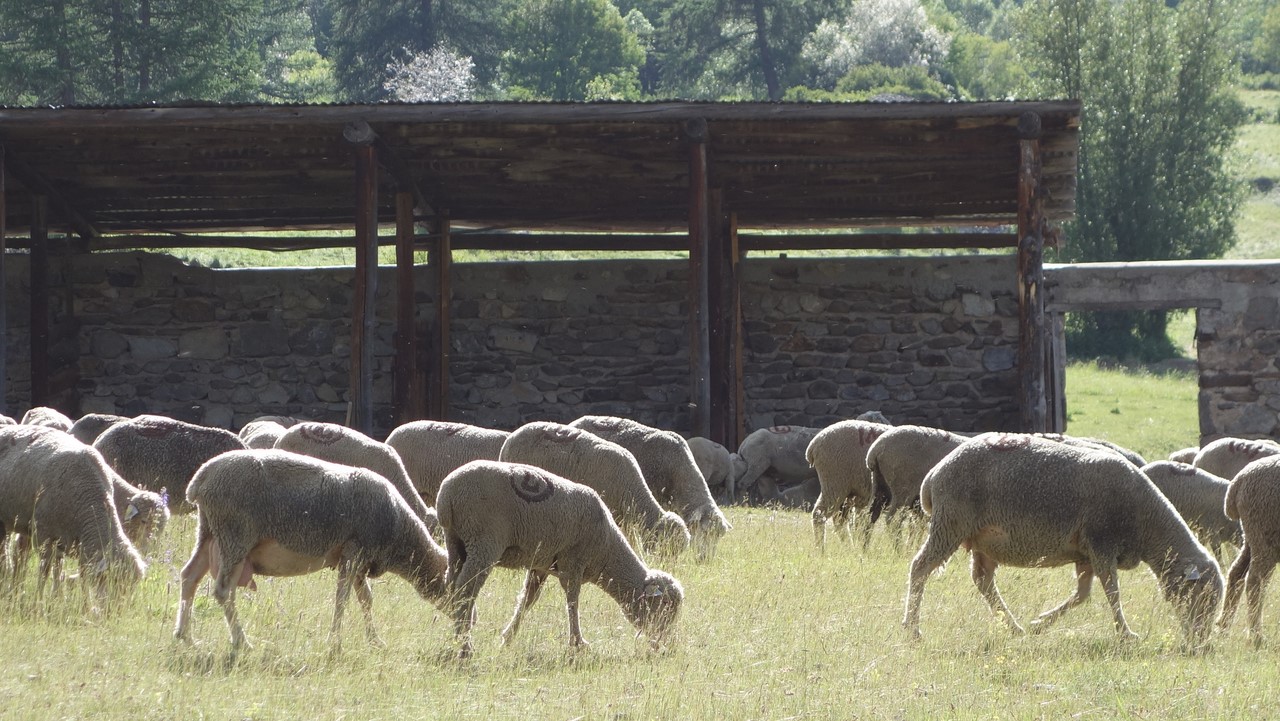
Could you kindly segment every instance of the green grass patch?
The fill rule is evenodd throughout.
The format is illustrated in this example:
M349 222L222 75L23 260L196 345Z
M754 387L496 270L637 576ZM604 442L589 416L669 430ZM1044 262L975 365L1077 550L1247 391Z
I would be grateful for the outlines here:
M1199 445L1198 382L1194 374L1173 372L1157 375L1143 369L1104 369L1092 362L1076 362L1069 365L1066 372L1067 430L1070 435L1100 437L1137 451L1150 461L1166 458L1173 450Z
M192 542L194 519L177 517L161 540L146 579L127 601L105 616L86 615L73 595L32 605L25 596L0 599L0 650L6 659L0 698L15 717L26 719L406 719L670 719L715 718L771 719L1218 718L1264 717L1280 700L1280 677L1273 643L1255 652L1238 626L1203 656L1183 656L1173 615L1146 568L1121 573L1120 586L1129 623L1143 638L1129 643L1117 640L1101 591L1043 635L1013 638L989 612L971 581L963 551L929 581L922 609L923 642L911 642L899 627L908 565L919 533L902 542L878 527L867 550L832 539L824 556L814 551L810 519L801 512L730 508L733 527L713 561L699 565L686 555L664 566L684 583L688 599L671 646L654 654L634 634L611 599L592 586L582 592L582 625L591 648L575 654L567 649L563 592L550 582L511 647L500 647L497 634L513 607L521 576L516 571L496 570L480 598L476 656L466 664L452 660L452 624L397 577L374 582L374 611L385 649L366 646L357 604L348 609L342 654L331 658L327 642L335 580L332 570L291 579L260 579L257 592L241 591L238 607L253 647L230 662L226 627L205 582L196 599L190 647L170 639L178 593L177 572ZM1013 612L1024 622L1062 600L1074 587L1070 569L1007 569L1000 571L1000 585ZM1265 617L1273 629L1280 616L1270 600Z

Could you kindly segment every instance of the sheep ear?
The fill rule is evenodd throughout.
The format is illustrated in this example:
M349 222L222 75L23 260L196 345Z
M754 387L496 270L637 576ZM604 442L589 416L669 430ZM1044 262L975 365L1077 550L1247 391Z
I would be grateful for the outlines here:
M661 597L665 595L665 591L661 584L654 582L652 582L645 585L644 596L648 598Z
M1202 579L1202 573L1195 565L1189 565L1184 572L1184 580L1189 581L1196 581Z
M131 503L127 506L124 516L123 520L127 522L135 517L140 513L138 509L135 504Z

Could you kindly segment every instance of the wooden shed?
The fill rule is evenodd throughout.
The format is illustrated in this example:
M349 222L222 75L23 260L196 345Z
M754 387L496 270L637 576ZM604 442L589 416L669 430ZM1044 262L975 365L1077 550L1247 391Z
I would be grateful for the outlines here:
M1051 224L1073 216L1080 108L1078 101L1033 102L800 104L752 103L510 103L22 108L0 110L4 238L10 248L29 247L32 261L33 375L44 369L38 326L48 320L39 277L48 253L133 248L228 246L287 249L343 242L281 231L352 229L358 290L352 317L351 424L369 427L367 346L378 242L378 226L394 227L398 256L399 328L413 324L412 249L429 249L440 280L433 368L447 368L450 253L455 248L688 250L690 263L691 401L698 409L696 431L729 442L741 429L741 333L737 311L736 261L748 250L1018 247L1023 426L1037 430L1053 427L1056 400L1048 397L1040 251L1056 237ZM442 417L447 374L417 368L411 332L397 349L396 386L404 417ZM33 379L33 406L50 392L50 379Z

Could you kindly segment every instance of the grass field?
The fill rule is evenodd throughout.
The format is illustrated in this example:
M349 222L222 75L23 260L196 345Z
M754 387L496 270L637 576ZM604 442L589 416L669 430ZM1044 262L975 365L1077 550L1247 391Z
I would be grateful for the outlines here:
M567 649L563 593L551 583L510 647L500 647L497 634L513 605L520 578L515 571L496 570L481 596L476 656L464 664L453 659L451 624L398 578L375 581L375 613L385 649L365 645L357 608L348 609L342 653L331 656L327 640L335 578L331 571L290 579L260 579L257 592L242 591L239 608L253 647L231 663L226 628L205 584L196 599L192 647L170 639L178 592L177 573L193 537L193 518L176 518L164 535L143 584L115 610L101 617L84 614L76 594L35 603L26 592L0 599L0 705L6 718L39 719L405 719L606 719L713 718L738 719L1245 718L1270 715L1280 701L1280 672L1272 643L1254 651L1237 626L1201 655L1183 656L1173 616L1146 568L1120 575L1127 618L1142 640L1118 641L1101 592L1042 635L1013 638L989 612L969 579L967 560L961 552L927 586L922 615L923 642L910 641L899 626L907 568L919 535L901 541L878 527L867 550L832 539L825 556L815 552L809 516L800 512L729 508L733 528L712 561L700 565L687 556L662 565L683 581L688 599L671 644L656 654L636 638L614 603L594 586L582 593L583 630L592 647L576 654ZM1006 569L999 576L1009 606L1024 621L1063 599L1073 585L1069 569ZM1279 612L1271 602L1264 618L1274 626Z

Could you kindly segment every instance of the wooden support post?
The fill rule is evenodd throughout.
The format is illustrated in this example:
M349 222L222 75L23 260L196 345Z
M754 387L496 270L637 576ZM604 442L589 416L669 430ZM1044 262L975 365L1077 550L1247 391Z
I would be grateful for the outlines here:
M417 364L415 287L413 250L414 242L414 200L412 194L402 189L396 193L396 267L397 289L397 322L395 339L394 388L395 417L398 425L421 418L424 411Z
M437 214L435 231L436 243L429 259L429 266L434 269L436 291L435 352L432 358L429 400L429 418L448 421L450 380L449 365L451 302L451 249L450 222L446 211L441 210Z
M376 149L371 144L355 146L356 168L355 274L351 332L351 363L348 426L367 434L373 434L372 392L373 354L373 338L376 320L375 303L377 288L378 252L378 194Z
M706 283L708 290L708 375L710 390L710 439L728 446L733 422L732 412L733 404L732 344L733 335L730 291L732 266L728 248L728 225L722 214L722 192L713 188L708 195L708 246Z
M1067 363L1064 313L1049 313L1046 330L1049 335L1048 349L1046 354L1048 387L1047 410L1048 426L1047 431L1057 433L1066 433L1066 425L1065 370Z
M686 122L685 131L689 144L689 219L690 302L689 306L690 328L691 399L694 409L691 426L692 434L712 438L709 319L709 282L710 232L708 193L707 128L705 119L698 118Z
M1040 119L1037 114L1029 112L1020 117L1018 125L1020 153L1018 175L1018 277L1019 327L1018 367L1020 382L1020 421L1023 432L1044 432L1048 427L1046 380L1046 335L1043 290L1043 246L1045 227L1041 182Z
M731 381L733 385L733 405L731 413L732 422L729 436L722 444L734 451L740 446L746 435L746 410L744 380L744 334L741 301L742 291L741 266L742 254L739 241L737 217L735 212L729 216L727 234L729 247L731 334Z
M8 311L6 277L7 190L5 184L6 171L5 164L5 148L0 144L0 413L8 414L7 393L8 387L7 364L8 335L7 316Z
M48 201L45 196L37 195L32 198L33 211L30 234L31 246L29 260L30 286L30 403L31 407L46 405L49 397L49 338L50 330L49 307L49 260L47 214Z

